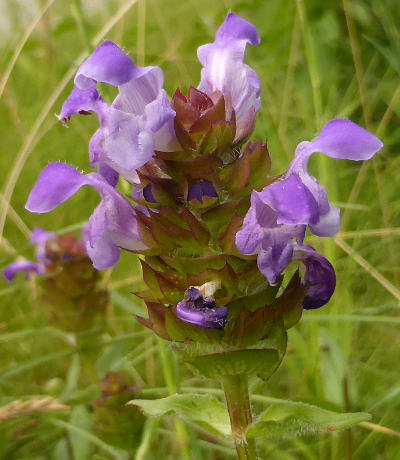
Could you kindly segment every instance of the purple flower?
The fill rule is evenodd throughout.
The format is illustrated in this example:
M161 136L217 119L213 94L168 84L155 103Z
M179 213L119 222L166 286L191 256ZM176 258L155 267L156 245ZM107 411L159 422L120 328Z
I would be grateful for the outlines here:
M43 170L28 199L26 209L32 212L45 213L54 209L73 195L85 184L94 187L101 196L101 201L90 218L89 223L84 232L87 253L96 269L103 270L115 265L119 259L119 248L135 251L147 249L140 238L134 209L101 175L94 173L83 175L70 166L62 163L52 163Z
M75 77L75 87L63 106L59 118L65 120L78 113L83 114L95 112L99 118L100 126L90 141L89 152L92 166L101 165L99 172L114 186L116 181L116 172L122 175L131 182L137 182L136 169L142 166L150 160L156 150L168 151L174 144L175 136L173 126L174 112L171 107L166 93L163 89L163 74L160 68L151 66L142 68L136 66L132 60L114 43L108 41L100 45L88 59L81 65ZM96 90L96 83L105 83L118 87L119 93L111 105L106 104Z
M335 289L336 282L336 278L334 269L330 262L315 251L312 247L304 245L301 246L295 245L293 249L293 260L301 262L305 269L303 283L306 287L305 297L303 303L303 308L308 309L314 309L319 308L326 304L332 296Z
M260 192L253 191L251 197L251 205L249 210L245 217L243 224L243 228L236 234L236 244L239 250L244 254L258 254L257 262L260 270L268 280L271 285L275 284L277 278L285 269L292 259L293 247L292 240L296 239L298 244L302 244L304 239L306 229L304 225L293 225L281 224L278 220L278 214L270 204L267 188ZM298 205L300 206L306 202L306 196L298 194ZM288 184L295 188L296 184L289 180ZM285 192L289 192L287 187Z
M27 278L32 274L43 274L45 271L45 266L49 261L46 252L46 244L49 238L54 238L55 234L36 227L31 234L30 242L36 246L36 256L37 262L25 261L18 261L7 266L3 273L4 277L9 281L12 281L17 274L21 272L25 273Z
M20 261L11 264L7 266L3 273L3 274L7 281L11 282L16 275L21 272L25 273L27 278L32 274L41 274L43 273L41 265L30 261Z
M210 96L216 91L222 92L229 107L233 108L236 116L238 132L246 131L245 127L251 125L260 106L260 82L256 72L244 63L244 55L247 44L260 45L260 38L254 26L233 13L229 13L224 22L217 32L215 42L198 47L198 58L203 67L201 74L201 80L197 88ZM232 111L227 109L228 114Z
M227 320L228 309L225 307L216 307L215 300L211 297L204 298L199 290L196 287L192 287L185 291L185 297L183 301L179 302L176 308L177 315L181 320L206 329L223 329Z
M340 212L329 203L325 190L307 171L308 160L312 153L321 152L332 158L352 160L356 161L369 159L382 148L383 144L380 140L349 120L336 119L325 125L321 132L313 142L301 142L296 149L295 158L281 180L266 187L260 192L252 191L251 206L244 220L243 227L236 235L236 245L243 254L258 254L258 267L271 284L275 283L277 278L284 270L292 259L293 253L293 239L297 240L297 245L302 245L307 225L317 236L333 236L337 233L340 223Z
M313 153L320 152L332 158L359 161L369 160L383 147L383 143L376 137L349 120L335 119L325 125L315 140L302 142L297 146L294 159L280 184L281 189L291 177L298 177L299 185L309 192L309 208L315 210L306 216L297 213L296 194L292 194L291 208L292 216L291 223L301 223L308 224L315 235L320 236L332 237L337 233L340 225L340 211L329 203L325 190L307 171L308 161ZM276 202L279 208L282 194L279 195ZM283 218L281 210L277 210L281 219ZM271 184L270 189L279 185Z

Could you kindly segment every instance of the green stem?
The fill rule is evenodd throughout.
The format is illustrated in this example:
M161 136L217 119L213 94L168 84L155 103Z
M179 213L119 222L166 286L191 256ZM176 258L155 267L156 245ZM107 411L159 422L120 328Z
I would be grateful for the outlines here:
M173 367L173 363L171 362L170 355L167 351L166 346L164 341L157 336L157 341L162 365L163 369L164 378L169 394L172 395L176 394L178 392L178 388L174 374ZM181 420L175 419L174 424L176 434L181 451L182 459L187 460L191 460L190 451L188 445L188 434L186 430L185 426Z
M147 454L149 450L153 434L156 428L158 427L160 420L153 418L149 418L145 423L142 436L142 440L136 453L135 460L145 460Z
M91 53L92 48L89 36L88 29L83 13L82 9L81 0L73 0L71 7L74 16L77 23L78 28L82 37L88 53Z
M252 416L249 396L247 375L231 375L222 377L222 384L225 395L228 410L231 424L232 436L236 447L237 455L239 460L257 460L256 448L254 440L246 440L246 434L247 428L252 422Z

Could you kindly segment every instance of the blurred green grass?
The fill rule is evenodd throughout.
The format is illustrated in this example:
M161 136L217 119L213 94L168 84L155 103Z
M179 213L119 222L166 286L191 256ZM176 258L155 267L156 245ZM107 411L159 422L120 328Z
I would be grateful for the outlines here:
M285 170L299 141L311 139L326 121L334 117L348 117L381 137L385 145L383 153L366 165L313 157L311 168L325 186L332 201L342 208L343 225L337 241L318 243L320 250L329 257L338 274L337 290L331 302L320 311L306 312L300 325L290 331L289 351L283 365L268 384L253 381L253 393L313 402L339 409L371 411L374 422L400 432L399 302L400 298L400 188L397 178L400 165L400 85L400 11L397 0L316 0L194 1L140 0L139 4L129 0L75 1L0 1L3 19L0 23L0 90L6 82L0 101L1 151L0 163L1 217L11 199L0 248L0 268L15 259L16 254L33 257L26 235L35 226L58 231L86 220L99 199L94 191L85 189L51 214L39 216L24 211L25 200L41 169L52 161L65 161L88 172L87 144L98 123L93 116L73 118L67 130L54 118L72 87L71 77L63 88L60 84L68 71L72 77L77 59L96 40L112 39L141 65L161 65L165 75L165 88L170 95L178 87L185 90L199 81L200 66L195 55L198 45L210 42L229 9L257 25L263 44L247 50L247 63L257 71L262 81L262 105L253 139L268 140L275 174ZM48 393L55 376L60 380L57 396L65 390L74 355L60 335L50 331L40 305L35 301L34 286L21 280L11 287L0 281L0 404L29 395ZM157 353L140 347L144 337L103 345L102 341L143 330L132 318L133 310L142 308L129 293L140 288L139 266L133 255L127 254L113 273L106 273L106 280L115 292L113 309L108 314L109 328L98 341L97 376L116 366L141 375L146 384L164 386ZM266 459L400 459L399 438L360 428L345 433L263 444ZM45 418L32 429L32 434L7 447L3 441L7 430L0 428L0 458L62 458L64 430ZM71 387L71 401L87 404L96 384L83 374ZM7 82L3 78L22 38L46 3L52 3L19 52ZM159 442L151 446L148 459L161 455L172 441L165 431L174 429L168 424L154 432ZM201 444L196 458L228 458L208 444ZM182 368L183 386L201 385ZM97 444L98 458L113 458ZM139 346L136 357L138 363L132 364L132 350ZM97 36L106 26L113 26L102 37ZM190 428L191 442L200 435ZM385 228L387 233L369 231Z

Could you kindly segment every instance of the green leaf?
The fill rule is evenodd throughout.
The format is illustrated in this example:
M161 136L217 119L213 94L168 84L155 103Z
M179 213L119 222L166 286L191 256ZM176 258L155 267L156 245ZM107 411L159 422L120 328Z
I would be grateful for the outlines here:
M129 298L119 293L118 291L112 290L111 293L111 298L115 305L116 305L124 310L129 313L134 313L132 314L140 315L144 313L145 309L144 309L142 301L138 299L133 296L129 297Z
M91 441L87 438L80 436L80 434L73 430L70 430L71 443L73 448L74 455L74 459L79 460L87 460L91 458L92 449L91 446ZM91 416L83 405L74 408L72 412L70 421L71 425L75 427L80 430L90 432L91 427L92 423L92 418Z
M65 387L64 387L62 395L62 400L68 400L72 392L75 391L78 386L81 369L80 362L80 358L78 353L72 356L70 365L68 370Z
M294 402L288 401L274 404L261 415L255 423L253 423L247 432L247 437L252 438L259 437L282 438L291 438L304 435L336 431L345 429L370 419L370 414L360 412L354 413L338 413L322 409L318 407L299 402Z
M225 375L247 374L252 375L256 374L263 379L269 378L277 368L280 362L280 355L277 349L252 349L238 350L227 352L204 355L189 359L185 361L189 366L193 367L203 375L208 378L216 378Z
M154 400L135 399L126 404L140 406L146 415L159 417L166 414L174 414L181 418L195 422L215 433L230 436L230 425L229 416L225 405L213 397L196 394L189 394L181 395L177 394L170 396Z
M66 429L71 433L79 437L88 441L95 446L96 446L109 455L112 459L117 460L127 460L129 455L125 452L115 448L109 445L90 432L75 425L61 420L55 419L50 419L50 422L54 425Z

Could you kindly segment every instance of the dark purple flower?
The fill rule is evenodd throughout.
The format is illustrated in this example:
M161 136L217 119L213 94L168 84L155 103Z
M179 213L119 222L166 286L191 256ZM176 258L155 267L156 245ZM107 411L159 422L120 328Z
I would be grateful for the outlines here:
M178 303L176 309L177 315L181 320L206 329L223 329L227 320L228 309L225 307L216 307L215 300L211 297L204 298L200 291L196 287L192 287L186 290L184 300Z
M296 149L295 158L282 179L264 188L261 192L253 191L251 199L251 206L244 220L243 227L236 235L236 245L243 254L258 254L258 264L261 271L272 285L284 270L292 258L294 237L301 246L307 225L313 233L319 236L333 236L337 233L340 223L340 212L328 202L325 190L307 171L308 160L312 153L321 152L332 158L352 160L356 161L369 159L382 148L383 144L380 140L351 121L336 119L325 125L321 132L313 142L301 142Z
M336 278L334 269L330 262L315 251L312 247L304 245L302 246L295 245L293 252L293 260L301 262L304 266L305 270L303 282L306 287L305 297L303 303L304 309L314 309L319 308L326 304L330 299L334 292L336 283Z
M151 184L147 184L143 189L143 196L146 201L150 203L156 203L157 201L154 197L152 190Z
M46 167L41 174L28 199L26 207L30 212L43 213L50 212L77 192L82 186L87 185L94 187L101 196L101 201L89 220L89 224L84 231L87 253L96 269L103 270L116 264L119 259L119 248L135 251L146 249L146 247L140 238L134 209L101 175L94 173L83 175L70 166L62 163L53 163Z
M108 41L100 45L88 59L81 65L75 77L75 87L63 106L59 118L65 120L78 113L85 114L92 111L98 115L100 127L93 136L89 146L91 166L105 164L131 182L137 182L136 169L142 166L150 160L156 149L167 151L174 144L175 136L173 126L174 112L171 107L166 93L163 89L163 74L160 68L151 66L142 68L136 66L130 58L114 43ZM105 83L118 87L119 93L111 106L105 103L96 90L97 83ZM109 170L104 177L110 178ZM115 182L115 175L110 179ZM104 169L99 171L102 175Z
M200 180L195 182L190 186L187 199L189 201L196 199L201 203L203 203L203 197L217 198L218 196L214 186L211 182L204 180Z
M203 67L198 89L210 95L216 91L221 91L234 110L239 127L241 123L248 124L249 118L253 118L260 107L260 82L256 72L244 63L244 55L247 44L256 45L260 44L260 38L254 26L233 13L229 13L224 22L218 30L214 42L198 47L198 57Z

